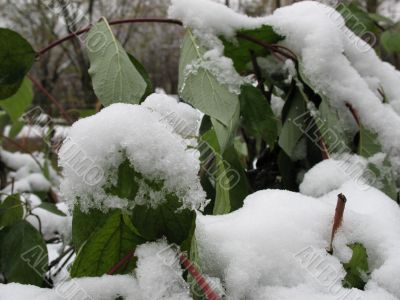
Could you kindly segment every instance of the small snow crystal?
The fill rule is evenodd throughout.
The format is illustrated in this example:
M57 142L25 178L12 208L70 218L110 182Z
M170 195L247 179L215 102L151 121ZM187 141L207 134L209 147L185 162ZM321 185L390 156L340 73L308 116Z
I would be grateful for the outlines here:
M169 105L177 113L178 117L190 124L185 128L196 128L198 117L196 117L197 111L184 104L178 104L176 100L165 95L151 95L145 105L114 104L104 109L95 115L78 121L72 126L69 136L61 147L59 163L63 170L64 179L61 184L61 191L71 205L78 200L83 211L93 207L105 210L109 208L126 208L138 203L148 202L149 205L156 206L165 199L166 194L173 193L182 200L183 207L198 208L205 202L205 193L202 189L197 175L199 170L198 152L187 148L187 144L182 136L178 135L173 125L163 121ZM143 177L136 179L139 188L134 203L128 203L128 199L121 198L117 196L107 194L106 190L117 183L118 167L127 159L132 168ZM154 190L149 187L149 182L160 182L164 185L161 190ZM196 129L191 129L192 134Z

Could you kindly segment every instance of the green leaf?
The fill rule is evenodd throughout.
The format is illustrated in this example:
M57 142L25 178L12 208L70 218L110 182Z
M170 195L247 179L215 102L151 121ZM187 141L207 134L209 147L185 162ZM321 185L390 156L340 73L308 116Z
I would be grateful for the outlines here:
M381 43L385 50L390 53L400 53L400 22L399 22L394 25L394 26L387 30L381 35L380 40Z
M370 157L377 153L381 152L381 147L377 139L378 137L376 133L372 132L366 128L361 123L360 128L360 135L359 140L358 151L359 155L360 155L366 158Z
M231 123L236 113L239 104L237 95L231 93L226 85L220 84L215 76L208 70L203 67L199 66L196 72L188 72L188 68L192 69L194 64L196 65L204 63L203 55L207 49L200 45L196 38L190 30L187 31L183 41L182 50L179 66L179 86L180 96L187 102L204 113L217 120L228 128L231 127Z
M79 250L81 247L97 229L103 226L109 216L110 216L111 212L105 213L97 209L93 209L86 213L82 212L79 205L75 205L73 212L72 227L72 243L75 249Z
M283 37L279 35L274 32L272 26L266 25L262 25L260 28L239 30L236 35L237 36L236 40L228 40L222 37L219 38L223 41L224 47L224 55L232 59L235 68L239 73L243 73L246 71L247 67L251 61L251 50L254 54L254 55L263 57L270 54L268 50L264 49L266 48L244 38L240 38L240 36L248 36L263 42L267 44L273 44L283 40Z
M351 30L357 35L361 37L365 36L365 32L370 32L374 34L374 35L378 35L382 30L373 17L372 17L365 11L359 6L353 3L349 4L340 3L337 7L338 12L342 15L346 23L346 26Z
M35 56L35 52L30 44L19 34L9 29L0 28L0 99L5 99L11 97L19 88L25 76L34 62Z
M202 152L207 154L208 157L203 157L204 162L203 163L202 168L207 170L206 174L214 184L215 192L215 199L213 202L213 214L225 214L242 207L244 198L250 193L250 186L247 180L247 177L241 164L237 153L233 145L232 145L221 155L220 149L217 140L216 134L214 130L210 130L201 136L201 146Z
M283 109L282 116L284 116L284 121L282 129L280 133L279 140L279 145L286 153L289 157L293 156L296 146L300 139L303 135L304 131L303 127L305 123L306 117L305 113L306 111L306 102L303 95L300 90L296 86L291 92L288 99L286 101Z
M250 85L245 85L241 87L241 93L239 97L241 106L242 121L245 129L254 137L261 138L273 149L278 136L278 123L276 117L275 117L269 104L259 89Z
M10 130L9 134L9 138L15 138L22 129L24 127L24 123L20 121L16 121L18 122L13 123Z
M5 127L10 124L10 118L8 114L4 111L0 111L0 132L4 132Z
M24 211L22 202L21 202L19 194L13 194L4 199L4 200L0 205L0 227L3 227L11 225L18 221L22 219L24 214Z
M218 142L221 154L222 153L223 153L225 149L231 145L237 129L239 125L240 112L240 108L239 105L238 105L234 115L230 122L228 126L226 126L217 120L218 119L211 118L211 122L214 128Z
M133 209L131 215L132 224L137 228L142 237L149 241L154 241L165 236L170 243L180 244L187 239L190 233L192 223L196 216L194 211L187 209L180 209L182 203L173 195L167 195L166 201L154 208L145 204L146 205L136 205Z
M92 78L94 90L101 103L106 106L118 102L138 104L141 100L146 91L147 85L140 73L131 62L128 55L114 36L106 19L104 17L92 27L88 34L86 46L90 62L90 67L89 72Z
M319 116L314 118L316 125L318 126L319 132L325 143L327 147L329 153L343 153L347 148L348 141L342 125L342 121L337 110L332 107L327 100L323 98L319 107Z
M23 284L30 284L40 286L42 286L44 281L44 276L48 269L48 256L46 244L41 235L31 224L24 220L22 220L7 228L5 233L3 242L1 245L1 261L2 271L5 277L8 282L17 282Z
M28 78L24 78L23 82L15 94L8 98L4 100L0 101L0 107L6 111L9 115L12 122L14 123L18 122L19 117L21 117L27 108L31 105L33 98L33 91L31 82Z
M358 243L353 244L349 245L353 252L352 256L349 262L342 264L347 274L342 282L343 287L350 288L355 288L363 290L365 286L369 270L368 263L368 257L367 252L365 248L362 244Z
M54 214L61 216L66 216L66 214L59 210L55 204L47 202L42 202L38 207L48 211Z
M136 235L125 223L121 211L115 211L108 216L106 220L89 238L81 247L73 264L70 273L72 277L100 276L106 273L116 264L127 255L133 252L136 246L144 242L144 240ZM136 262L132 257L126 264L119 269L116 273L123 274L130 272L134 269Z
M153 86L152 82L148 73L142 64L132 55L128 53L129 58L132 63L145 81L146 83L146 89L144 94L142 97L142 101L153 92Z

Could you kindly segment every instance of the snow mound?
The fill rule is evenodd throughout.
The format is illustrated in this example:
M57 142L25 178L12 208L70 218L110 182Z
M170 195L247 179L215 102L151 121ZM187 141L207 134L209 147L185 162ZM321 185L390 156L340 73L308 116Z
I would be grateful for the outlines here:
M146 203L155 207L165 199L165 194L174 193L182 202L183 207L198 208L204 204L205 195L197 175L200 167L197 151L188 148L185 139L176 133L174 128L167 122L162 121L163 116L159 111L165 113L165 107L171 106L172 110L177 109L178 114L185 114L191 107L178 104L174 98L169 99L164 95L153 94L144 106L118 103L105 108L95 115L77 121L71 128L68 139L64 141L59 153L59 164L63 169L64 179L61 184L61 192L69 203L73 205L79 197L80 208L85 211L92 207L106 210L110 208L127 208L135 203ZM133 204L128 204L128 199L112 196L106 193L105 189L116 184L118 168L127 158L131 166L142 176L144 180L138 180L139 189ZM156 192L149 187L146 180L151 182L155 181L164 183L162 190ZM193 125L195 109L188 118L191 122L189 127Z
M171 248L163 239L156 242L144 244L137 247L135 255L138 255L138 260L136 274L128 275L104 275L100 277L66 278L58 283L53 289L47 289L29 285L24 285L16 283L0 284L0 300L23 300L27 299L40 300L63 300L67 299L74 300L106 300L115 299L121 297L126 300L189 300L189 288L182 276L183 271L180 266L176 251Z
M341 299L348 294L349 299L397 299L400 295L400 276L399 278L400 262L398 251L400 247L400 209L395 202L379 191L373 188L363 191L353 181L348 181L335 190L319 198L308 197L298 193L279 190L267 190L256 192L245 199L244 207L227 215L215 216L198 216L196 231L203 270L209 275L221 278L225 285L229 299ZM351 256L351 249L345 246L356 242L362 243L367 250L371 275L364 291L353 289L344 289L341 282L346 274L340 262L347 262ZM343 224L334 241L334 256L327 254L332 224L338 193L344 193L347 198Z

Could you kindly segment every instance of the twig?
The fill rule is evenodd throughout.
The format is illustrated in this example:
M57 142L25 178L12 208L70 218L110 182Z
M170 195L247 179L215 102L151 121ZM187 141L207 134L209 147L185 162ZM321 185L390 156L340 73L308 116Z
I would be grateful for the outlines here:
M330 245L328 249L328 253L331 254L333 253L333 241L336 233L342 223L345 206L345 204L347 200L345 196L341 193L338 196L333 223L331 235Z
M61 255L52 261L49 265L49 269L50 269L55 266L69 253L74 250L73 247L71 247L69 248L62 253L61 254Z
M39 216L31 212L30 211L30 215L31 215L37 218L38 222L39 231L42 236L42 224L40 219Z
M32 158L37 164L40 168L40 169L44 169L43 168L41 164L33 154L26 148L18 143L14 141L10 138L0 133L0 138L6 139L7 141L15 146L24 152L32 157Z
M358 126L359 128L360 126L360 119L358 113L355 109L350 103L346 102L345 104L348 109L349 109L355 120Z
M271 52L273 54L278 54L285 58L290 59L294 60L292 61L297 61L297 57L296 54L289 49L281 45L273 44L269 44L263 41L248 35L239 32L236 36L241 39L244 39L250 41L263 47L267 50ZM283 61L284 59L277 57L279 59Z
M73 121L69 115L65 110L58 100L52 95L51 95L43 85L28 73L27 76L30 80L36 87L39 91L43 93L53 104L57 107L60 112L60 113L69 124L71 124L74 122Z
M56 276L63 268L69 261L74 253L74 252L73 250L62 264L55 272L53 275L54 276Z

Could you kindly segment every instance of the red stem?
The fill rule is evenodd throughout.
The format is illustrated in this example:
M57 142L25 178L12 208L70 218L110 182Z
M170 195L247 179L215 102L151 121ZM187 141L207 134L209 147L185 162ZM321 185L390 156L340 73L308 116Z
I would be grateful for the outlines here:
M28 73L27 76L30 80L36 87L36 88L46 96L58 109L60 112L60 113L69 124L71 124L74 122L73 121L66 111L64 109L58 100L48 92L44 86L38 81Z
M179 259L185 270L187 270L190 274L195 280L198 285L203 292L207 300L219 300L219 296L215 294L203 276L196 268L192 262L182 253L179 255Z
M198 285L203 292L207 300L219 300L219 298L213 291L203 276L196 268L192 262L182 253L179 255L179 259L185 270L187 270L190 274L195 280ZM113 275L117 271L125 264L134 256L134 251L131 251L116 264L106 273L109 275Z
M328 253L332 254L333 252L333 242L335 235L337 231L341 225L342 224L345 206L347 200L345 196L341 193L338 196L333 223L331 235L330 245L328 251Z
M181 21L173 19L150 18L138 18L136 19L128 19L111 21L110 20L109 25L113 25L131 23L165 23L174 24L182 26L183 24ZM38 51L37 56L38 57L39 57L51 49L67 40L74 38L90 30L91 26L91 25L87 27L72 33L66 36L65 37L55 41L44 48Z
M109 275L113 275L119 269L129 260L133 257L134 253L134 251L131 251L116 264L106 273Z

